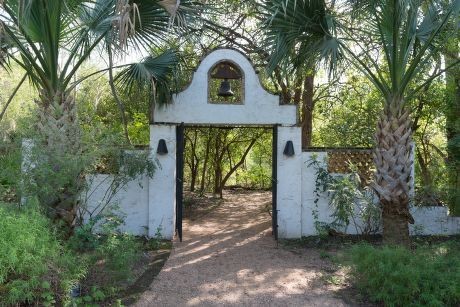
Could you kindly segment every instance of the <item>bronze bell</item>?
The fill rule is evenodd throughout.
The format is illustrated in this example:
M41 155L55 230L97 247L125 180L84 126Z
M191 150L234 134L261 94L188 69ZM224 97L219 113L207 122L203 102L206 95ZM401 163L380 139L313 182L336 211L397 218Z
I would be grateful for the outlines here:
M239 79L242 77L240 72L238 70L232 63L228 62L223 62L218 64L216 71L211 75L212 78L217 79L223 79L219 89L218 96L225 97L230 97L234 96L229 79Z
M231 88L231 85L228 79L224 79L221 83L220 88L218 94L218 96L225 97L230 97L234 96L234 94Z

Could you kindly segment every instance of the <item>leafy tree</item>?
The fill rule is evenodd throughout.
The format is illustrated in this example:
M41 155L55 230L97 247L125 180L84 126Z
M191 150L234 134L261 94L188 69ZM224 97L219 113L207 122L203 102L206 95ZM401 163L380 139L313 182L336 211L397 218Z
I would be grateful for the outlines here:
M224 187L231 182L238 184L241 183L241 177L257 177L252 180L250 188L259 185L264 188L264 181L269 182L264 174L271 172L270 156L271 158L271 148L269 139L271 135L265 128L222 128L216 127L214 128L187 128L185 134L186 141L185 158L186 171L185 174L186 180L190 185L190 190L194 191L199 182L200 184L200 193L207 191L211 191L222 198ZM254 163L257 167L250 169L247 168L248 161L252 162L253 159L258 160ZM242 179L246 182L248 178Z

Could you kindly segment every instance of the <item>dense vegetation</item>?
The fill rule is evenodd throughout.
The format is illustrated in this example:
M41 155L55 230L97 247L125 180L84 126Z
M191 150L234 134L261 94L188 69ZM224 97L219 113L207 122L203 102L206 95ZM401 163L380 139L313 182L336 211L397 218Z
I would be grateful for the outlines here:
M157 164L149 160L147 151L130 156L127 151L149 143L149 124L153 104L169 102L172 92L186 86L202 55L219 46L233 47L249 55L260 72L261 81L268 90L281 93L282 103L298 105L303 147L371 147L379 149L376 153L377 178L373 186L384 209L384 234L390 243L408 244L408 204L448 206L451 214L460 215L460 128L458 12L459 1L393 1L381 0L332 2L319 0L207 1L205 5L196 0L177 1L129 0L79 1L45 0L0 0L0 305L33 304L49 305L72 302L71 293L80 284L83 296L73 300L74 304L83 305L114 299L143 249L140 239L120 232L123 216L110 196L141 174L153 175ZM359 246L351 250L354 276L371 300L395 306L412 304L453 305L460 304L458 243L417 248L412 254L403 248ZM185 176L187 188L200 194L211 192L222 197L224 188L233 185L261 189L271 188L272 134L270 129L230 127L186 128ZM324 187L334 192L335 221L343 227L352 226L352 206L363 193L351 174L342 180L331 181ZM113 174L113 180L106 192L107 200L97 211L89 212L81 195L93 173ZM410 200L408 178L412 140L415 144L416 196ZM381 212L379 207L369 205L363 211L372 223ZM142 53L142 61L125 64L128 54ZM99 274L114 285L99 284L90 278ZM369 224L365 232L374 232L376 228ZM82 213L88 214L91 218L84 223Z
M460 244L458 241L431 245L420 245L412 252L408 252L406 248L396 247L375 247L368 245L358 245L351 248L350 255L352 274L356 278L358 287L366 293L371 301L385 304L385 306L457 306L460 302Z

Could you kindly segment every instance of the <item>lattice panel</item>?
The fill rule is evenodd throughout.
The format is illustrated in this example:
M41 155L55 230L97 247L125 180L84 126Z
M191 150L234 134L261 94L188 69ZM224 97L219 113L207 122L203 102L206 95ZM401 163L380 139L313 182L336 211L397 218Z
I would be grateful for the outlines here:
M351 172L350 165L354 165L358 169L358 173L361 178L362 183L367 184L373 179L374 169L374 165L373 161L372 150L366 149L356 149L352 150L344 149L336 149L334 150L328 150L328 169L329 173L341 173L343 174Z

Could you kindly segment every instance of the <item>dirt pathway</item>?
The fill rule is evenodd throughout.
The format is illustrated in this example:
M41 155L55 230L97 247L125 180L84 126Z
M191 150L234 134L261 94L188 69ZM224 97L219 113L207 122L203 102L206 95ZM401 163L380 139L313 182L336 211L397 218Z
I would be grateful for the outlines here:
M271 194L264 192L252 192L240 194L227 193L223 204L202 218L193 222L184 221L184 242L175 241L173 251L164 268L151 285L149 290L142 295L136 306L348 306L340 298L333 286L325 284L323 275L326 262L320 259L318 251L312 250L297 253L278 247L271 234L271 218L263 207L271 201Z

